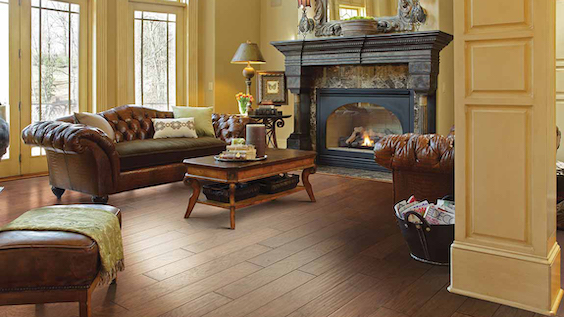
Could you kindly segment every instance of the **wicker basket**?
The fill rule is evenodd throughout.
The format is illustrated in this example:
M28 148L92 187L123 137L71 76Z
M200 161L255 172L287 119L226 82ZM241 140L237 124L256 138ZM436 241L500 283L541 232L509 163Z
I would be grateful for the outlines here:
M208 200L217 201L225 203L229 203L229 185L227 184L213 183L215 184L205 185L203 187L203 192ZM260 188L258 184L237 184L235 191L235 201L239 201L254 197L258 195Z
M281 176L279 175L259 180L257 183L260 187L260 192L264 194L273 194L285 191L296 188L296 187L299 182L299 175L288 174L288 175Z

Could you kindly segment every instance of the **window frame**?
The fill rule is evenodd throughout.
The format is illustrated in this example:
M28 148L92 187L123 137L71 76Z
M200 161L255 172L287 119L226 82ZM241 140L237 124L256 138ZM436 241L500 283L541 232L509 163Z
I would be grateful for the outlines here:
M92 77L93 73L92 68L93 46L91 45L93 32L92 15L90 1L86 0L55 0L57 1L80 5L79 60L79 112L91 111L92 107ZM20 81L20 96L21 100L20 121L20 126L25 127L32 123L32 72L33 68L32 61L32 7L31 0L21 0L20 13L20 33L21 63L19 73ZM20 152L21 157L20 170L20 174L28 174L44 172L47 170L47 162L44 154L36 156L32 156L32 147L22 146Z
M172 14L176 14L176 88L176 105L182 105L187 104L187 98L188 94L186 82L187 82L187 76L188 52L186 32L187 27L186 23L187 7L185 4L174 1L154 0L156 1L145 1L135 0L128 3L127 51L128 79L127 100L131 103L135 103L135 54L134 50L135 40L135 33L134 27L135 19L134 15L135 11L145 11Z

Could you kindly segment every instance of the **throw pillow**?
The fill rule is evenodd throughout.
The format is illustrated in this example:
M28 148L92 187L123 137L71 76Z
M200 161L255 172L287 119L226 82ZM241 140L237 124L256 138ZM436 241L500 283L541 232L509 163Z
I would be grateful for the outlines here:
M89 126L95 127L101 130L113 141L115 141L115 132L111 126L106 119L99 115L90 113L74 113L75 122Z
M153 137L154 139L167 138L198 138L195 128L194 118L162 119L158 119L154 118L152 119L155 132Z
M194 118L195 128L196 126L196 131L199 137L210 136L215 138L215 134L212 121L213 107L178 107L172 106L175 119L176 118Z

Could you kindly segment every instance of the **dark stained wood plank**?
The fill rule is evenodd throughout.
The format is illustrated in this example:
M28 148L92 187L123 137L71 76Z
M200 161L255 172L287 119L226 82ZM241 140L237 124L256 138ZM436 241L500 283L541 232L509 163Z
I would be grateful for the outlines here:
M272 250L248 261L252 263L266 267L296 253L320 242L343 231L351 228L358 224L355 222L344 220L324 228L316 232L286 244L278 248Z
M209 250L197 254L187 258L161 267L157 269L145 273L145 275L157 280L163 280L180 273L224 255L235 252L245 247L256 243L280 233L279 231L270 228L266 228L258 232L238 239Z
M388 234L391 227L395 232L395 228L388 226L383 226L379 230L358 238L335 250L301 267L300 270L316 275L319 275L336 266L350 259L376 243Z
M450 293L444 288L438 292L428 301L419 309L412 315L415 317L449 317L457 311L462 305L466 299L466 297Z
M282 296L277 299L270 302L248 315L248 317L262 317L266 316L273 317L283 317L288 315L320 296L333 289L345 281L358 274L358 271L365 265L362 261L350 260L344 265L329 271L315 278L309 282Z
M393 253L397 249L405 244L402 235L396 230L397 233L387 237L383 240L377 243L373 246L364 251L363 254L377 258L382 259Z
M535 314L531 312L526 311L511 307L503 305L501 305L498 310L494 313L493 317L533 317Z
M361 274L357 274L329 291L316 298L294 312L288 316L290 317L323 316L329 315L341 307L348 302L376 284L376 279Z
M245 248L233 254L229 254L191 269L167 279L155 283L149 287L137 289L116 298L115 302L127 308L133 308L145 302L157 299L165 295L197 282L201 280L240 264L248 259L271 249L264 246L255 244Z
M123 317L136 317L140 316L147 317L157 317L167 312L183 305L223 286L259 270L261 267L244 261L243 263L185 287L167 294L152 301L145 302L134 307L127 307L131 310Z
M408 317L408 315L403 314L383 307L379 309L372 314L371 315L367 315L367 317Z
M348 230L321 242L265 268L259 271L222 288L217 290L218 293L230 298L238 298L292 271L297 269L301 266L344 244L363 233L356 226Z
M212 292L205 295L193 301L187 303L182 306L176 308L160 316L161 317L200 317L210 312L231 302L231 300L225 297L218 294Z
M474 317L492 317L501 305L499 304L472 298L468 298L463 304L456 312Z
M312 279L314 276L310 274L299 271L294 271L258 289L211 312L204 316L209 317L237 317L244 316L267 303L300 286Z
M434 267L394 298L384 305L384 307L409 315L413 315L430 299L440 290L446 287L449 280L448 267Z

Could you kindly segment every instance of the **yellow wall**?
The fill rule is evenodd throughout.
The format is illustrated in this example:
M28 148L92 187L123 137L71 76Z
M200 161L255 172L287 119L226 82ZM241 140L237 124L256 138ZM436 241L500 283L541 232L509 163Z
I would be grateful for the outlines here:
M238 1L228 0L206 0L199 2L200 11L199 16L199 84L200 94L199 98L200 106L215 106L215 111L221 113L234 113L238 112L235 96L238 92L245 92L245 79L242 75L243 65L235 65L230 62L239 45L248 40L257 44L260 40L261 0L242 0ZM254 84L252 88L254 96Z
M447 135L454 124L454 48L452 42L440 52L440 65L437 94L437 106L436 113L437 133ZM421 4L427 11L428 15L427 22L421 26L420 30L440 30L450 34L454 34L453 23L453 0L421 0Z
M269 42L297 39L297 27L299 20L300 13L297 8L296 1L280 0L263 1L261 8L261 23L260 46L262 52L267 62L262 68L271 71L285 71L284 63L285 59L283 55L275 48ZM285 148L286 140L293 131L294 126L293 119L286 120L286 125L281 129L277 130L278 145ZM280 107L284 114L294 114L294 96L289 93L289 105Z

